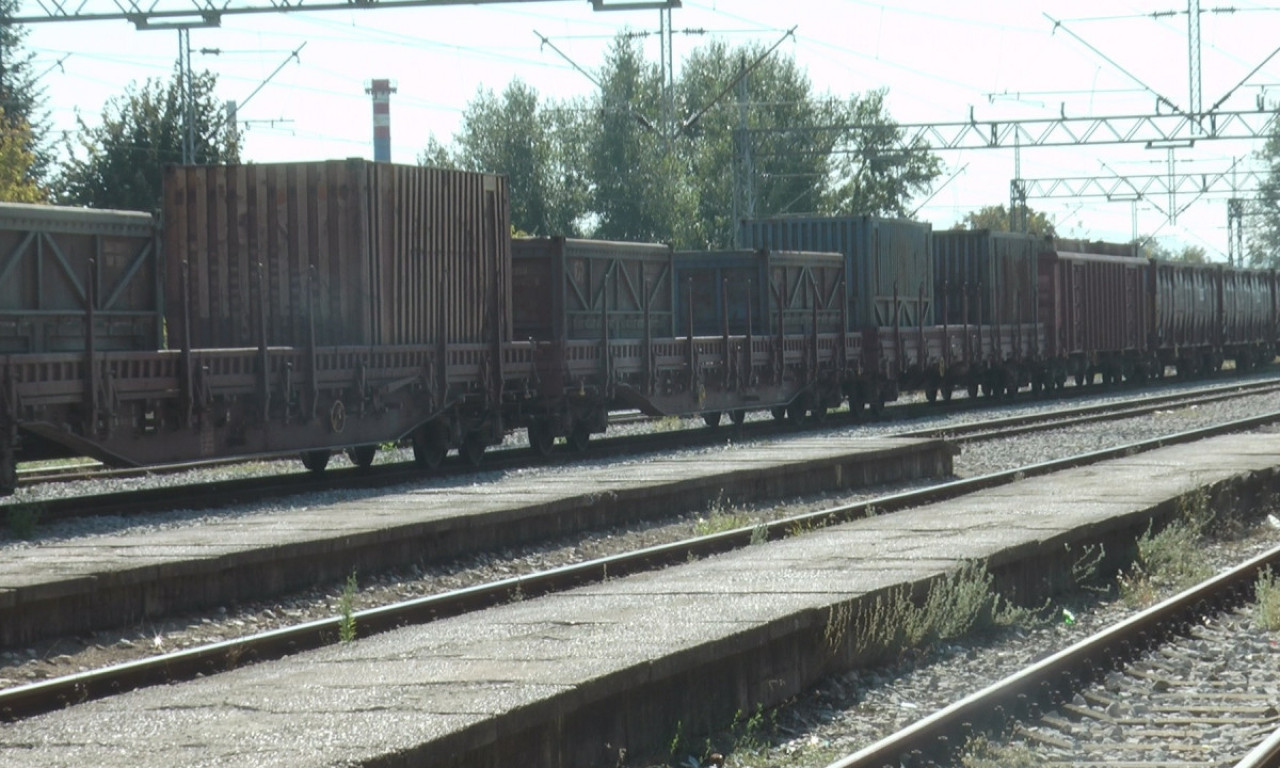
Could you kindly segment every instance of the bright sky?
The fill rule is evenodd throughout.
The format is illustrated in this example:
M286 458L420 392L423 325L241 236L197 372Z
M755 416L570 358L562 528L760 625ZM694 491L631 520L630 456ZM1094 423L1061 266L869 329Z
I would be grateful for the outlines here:
M817 92L841 96L886 86L890 113L900 123L948 122L997 119L1152 114L1157 92L1185 109L1189 102L1186 0L905 0L889 4L851 0L687 0L673 14L676 61L714 35L734 44L756 41L769 46L794 25L797 33L779 49L805 67ZM391 100L392 160L412 164L431 133L447 141L479 87L500 91L518 76L549 98L589 94L595 86L536 36L540 33L587 71L595 70L618 30L651 31L646 48L657 62L659 11L593 12L588 0L551 0L475 6L227 16L219 28L192 30L193 67L218 73L221 98L242 102L238 116L246 130L245 160L262 162L372 156L372 109L364 88L375 78L390 78L397 89ZM170 77L179 55L177 31L140 31L123 21L31 24L26 48L35 53L56 129L73 130L77 113L95 123L107 98L121 95L128 83ZM1202 103L1207 109L1235 86L1280 46L1280 1L1233 0L1234 13L1215 11L1210 0L1202 0ZM988 204L1007 204L1015 164L1012 149L940 152L946 167L940 190L920 211L936 227L948 227L967 212ZM1029 179L1168 172L1168 151L1129 147L1025 148L1021 153L1022 176ZM1137 205L1138 232L1157 235L1166 246L1199 245L1221 260L1227 251L1225 193L1196 200L1171 224L1160 210L1170 208L1167 196ZM1099 200L1032 199L1031 206L1049 213L1064 236L1128 240L1133 226L1134 204ZM1237 160L1246 168L1258 146L1246 141L1205 141L1175 155L1179 170L1218 173ZM1259 96L1280 90L1279 55L1242 85L1220 109L1251 110ZM116 10L108 0L86 0L82 12ZM1098 53L1054 26L1048 17L1060 20ZM232 6L265 5L266 0L229 0ZM20 14L41 14L33 0L27 0Z

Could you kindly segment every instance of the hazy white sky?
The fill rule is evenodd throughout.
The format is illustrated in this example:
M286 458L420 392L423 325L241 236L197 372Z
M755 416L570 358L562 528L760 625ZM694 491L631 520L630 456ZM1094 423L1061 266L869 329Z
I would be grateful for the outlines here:
M797 34L779 49L805 67L817 91L840 96L886 86L891 114L902 123L962 121L972 112L980 119L1150 114L1158 93L1185 108L1189 100L1186 0L907 0L890 4L849 0L687 0L673 15L676 60L714 35L733 43L772 43L793 25ZM537 39L535 29L588 71L596 68L618 30L652 31L646 45L657 61L658 11L593 12L588 0L551 0L496 5L231 16L219 28L192 30L193 65L218 73L222 98L244 102L238 115L246 129L245 158L257 162L372 156L371 104L364 88L373 78L390 78L398 89L391 102L392 160L412 164L431 133L447 140L477 88L500 90L516 76L551 98L588 94L593 84ZM124 21L32 24L26 47L36 54L56 128L73 129L76 114L93 123L108 98L122 94L127 83L169 77L177 61L179 35L173 31L138 31ZM1220 12L1201 0L1203 106L1212 105L1280 46L1280 3L1233 0L1234 13ZM981 205L1006 203L1015 161L1011 150L970 150L941 152L950 181L920 212L941 228ZM1136 146L1024 150L1020 153L1023 178L1167 172L1167 153ZM1169 245L1198 244L1216 255L1226 252L1226 196L1214 194L1194 203L1173 225L1155 207L1168 208L1168 197L1138 205L1138 230L1157 234ZM1095 200L1031 200L1031 205L1053 216L1061 233L1078 237L1129 239L1133 206ZM1179 169L1217 172L1258 149L1248 141L1210 141L1176 154ZM1224 110L1252 109L1258 97L1280 89L1279 55L1221 105ZM109 0L85 0L84 11L117 9ZM1051 16L1098 50L1098 54L1052 24ZM264 4L266 0L231 0L231 5ZM21 13L40 13L31 0Z

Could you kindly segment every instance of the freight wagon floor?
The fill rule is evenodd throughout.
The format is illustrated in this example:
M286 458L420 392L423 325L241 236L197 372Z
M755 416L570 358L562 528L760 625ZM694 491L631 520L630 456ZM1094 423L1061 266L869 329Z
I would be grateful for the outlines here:
M783 699L851 657L850 609L897 585L914 584L974 558L989 559L994 567L1040 573L1066 549L1143 530L1149 511L1197 488L1244 480L1273 483L1280 468L1280 434L1249 434L1169 448L1013 485L932 506L868 519L654 573L609 582L369 638L180 685L143 690L0 728L0 764L36 767L78 765L172 768L179 766L466 765L615 765L621 747L636 753L698 728L695 705L718 704L726 722L734 710Z
M364 575L392 567L435 562L564 535L589 526L598 527L704 509L712 502L749 503L950 474L953 446L938 440L869 439L856 441L801 437L591 467L568 467L513 473L480 484L470 480L430 484L341 501L304 498L293 508L217 517L213 520L156 531L146 526L121 534L36 542L35 546L6 549L0 557L0 647L99 628L127 626L151 617L228 605L342 581L355 570Z

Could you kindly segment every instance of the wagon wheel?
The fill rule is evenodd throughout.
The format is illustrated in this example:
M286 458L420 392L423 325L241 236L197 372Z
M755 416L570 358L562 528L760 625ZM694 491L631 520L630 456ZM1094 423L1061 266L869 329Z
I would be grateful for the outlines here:
M445 457L449 446L443 429L437 425L427 424L415 430L412 436L412 444L415 463L419 468L428 469L435 469L439 467Z
M459 451L460 454L470 466L477 467L482 463L485 450L487 446L482 435L477 432L472 432L465 437L462 445Z
M787 416L787 409L784 405L780 407L775 407L771 409L771 414L774 420L779 422L785 420Z
M703 420L707 427L714 429L720 425L723 413L715 410L714 412L708 412L703 414Z
M579 422L574 425L570 434L567 439L568 446L575 452L585 452L589 446L590 438L590 429L584 422Z
M300 457L305 468L314 473L320 473L324 471L329 461L331 453L327 448L301 452Z
M932 403L936 402L939 392L939 387L935 384L930 383L925 386L925 394L927 402Z
M352 464L362 469L368 469L372 464L379 446L372 444L352 447L347 449L346 453Z
M944 383L940 389L941 396L944 402L948 402L951 401L953 394L953 386L949 383Z
M537 419L530 422L527 428L527 433L530 446L536 455L544 458L550 456L554 448L555 437L549 425L545 420Z
M967 386L967 393L969 398L975 398L978 396L979 388L979 384L975 381L970 381Z
M825 423L829 412L827 407L824 405L818 405L811 409L809 415L812 421L818 424Z
M745 410L739 409L730 412L730 418L732 423L736 426L740 426L744 423L746 415Z

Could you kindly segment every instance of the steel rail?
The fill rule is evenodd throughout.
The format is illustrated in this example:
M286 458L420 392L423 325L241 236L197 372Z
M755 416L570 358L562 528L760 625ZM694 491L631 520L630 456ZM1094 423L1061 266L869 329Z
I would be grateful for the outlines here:
M925 765L930 759L943 763L953 758L968 734L987 725L1002 727L1008 713L1015 712L1020 700L1042 701L1045 694L1077 680L1092 680L1100 670L1114 669L1118 660L1150 646L1152 638L1172 634L1173 625L1204 613L1206 605L1219 605L1250 592L1262 569L1280 565L1280 548L1276 548L1191 588L1071 646L933 714L857 752L830 764L827 768L876 768L899 765L904 755L910 755L914 764Z
M1224 424L1061 459L793 516L767 523L656 546L478 586L357 612L350 616L358 633L365 636L409 625L452 616L503 603L658 568L749 546L764 538L768 541L788 537L796 530L815 529L863 517L932 503L1025 479L1179 443L1185 443L1280 422L1280 410ZM344 617L335 617L0 691L0 719L20 719L144 686L166 684L234 668L246 662L264 661L337 642Z

